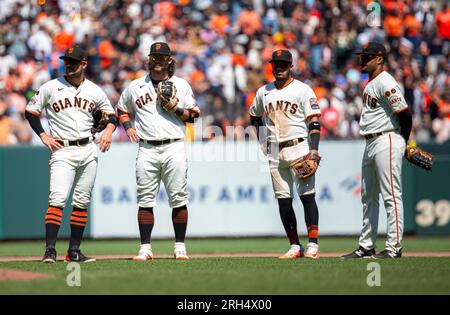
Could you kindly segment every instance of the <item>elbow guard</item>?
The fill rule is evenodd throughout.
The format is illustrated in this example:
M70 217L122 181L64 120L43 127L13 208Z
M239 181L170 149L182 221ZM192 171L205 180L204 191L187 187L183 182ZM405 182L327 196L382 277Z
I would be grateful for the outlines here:
M314 130L318 130L320 133L321 126L320 122L316 121L312 121L314 122L309 123L308 128L309 132L313 131Z

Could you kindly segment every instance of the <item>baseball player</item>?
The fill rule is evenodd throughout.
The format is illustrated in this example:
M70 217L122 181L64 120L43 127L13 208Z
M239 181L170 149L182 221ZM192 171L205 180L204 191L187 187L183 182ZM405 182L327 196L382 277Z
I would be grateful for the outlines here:
M186 189L187 183L187 160L184 143L185 129L185 122L193 122L200 114L191 87L185 80L174 75L175 67L175 61L171 56L171 52L167 43L157 42L151 45L148 64L149 70L148 74L131 82L121 95L117 107L119 118L131 141L139 144L136 165L136 171L138 206L138 221L141 245L137 256L132 259L139 261L152 260L153 256L151 245L151 235L154 223L154 216L153 209L156 205L156 199L162 179L168 194L169 204L172 209L172 218L175 235L174 257L178 260L185 260L189 259L186 252L185 237L188 219L188 197ZM134 127L129 119L132 112L135 118Z
M381 258L400 258L402 254L403 217L402 185L401 180L402 160L409 137L412 125L412 118L399 85L392 76L383 69L383 65L386 59L386 51L384 45L374 42L369 42L359 54L362 71L368 73L369 81L364 89L363 100L364 106L360 121L360 134L367 140L362 162L362 176L361 199L363 206L363 225L359 241L359 248L349 254L342 256L343 259L368 257ZM379 210L379 197L381 193L387 213L387 238L384 251L375 254L375 244L377 236Z
M321 112L315 94L309 86L291 76L292 64L292 54L287 50L275 50L272 55L271 62L275 81L265 85L259 88L249 111L252 124L257 130L258 139L262 144L263 150L268 156L273 187L279 206L279 211L283 225L290 243L290 248L280 259L290 259L302 257L319 258L318 233L318 209L315 199L315 174L306 179L302 179L295 175L291 162L303 156L317 165L320 159L318 155L318 149L320 137L320 124L319 119ZM293 190L294 184L303 205L309 240L305 254L299 239L295 213L292 206ZM265 123L261 116L265 115Z
M99 109L109 115L109 120L105 130L97 142L102 152L107 151L111 144L112 135L118 123L117 117L106 95L97 85L85 78L85 70L87 66L87 54L80 46L73 46L66 50L65 55L60 57L64 61L65 71L64 75L42 85L27 105L25 116L34 131L51 152L51 157L49 162L50 172L50 180L49 205L45 216L46 238L46 248L42 263L53 263L57 260L55 247L57 236L62 219L62 212L71 189L73 189L72 214L70 221L71 231L69 246L66 257L66 261L89 262L96 260L82 254L79 248L87 221L87 210L96 175L98 154L91 129L94 123L93 111ZM50 135L46 133L42 127L39 117L45 108L49 123Z

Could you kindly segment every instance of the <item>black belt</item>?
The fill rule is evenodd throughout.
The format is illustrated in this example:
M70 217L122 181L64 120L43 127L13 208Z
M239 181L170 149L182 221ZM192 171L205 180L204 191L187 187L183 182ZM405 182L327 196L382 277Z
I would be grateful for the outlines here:
M160 145L172 143L178 141L182 139L174 139L156 140L150 140L140 139L140 142L143 142L147 144L154 145Z
M305 140L302 138L296 138L298 139L294 139L286 141L279 143L279 150L280 152L283 148L293 146L298 144L299 143L303 142Z
M387 130L389 131L385 131L371 134L365 135L364 136L364 137L366 140L370 140L371 139L382 135L390 132L394 132L396 130Z
M76 140L57 140L57 142L64 146L79 146L87 144L90 142L91 137L89 137L85 138Z

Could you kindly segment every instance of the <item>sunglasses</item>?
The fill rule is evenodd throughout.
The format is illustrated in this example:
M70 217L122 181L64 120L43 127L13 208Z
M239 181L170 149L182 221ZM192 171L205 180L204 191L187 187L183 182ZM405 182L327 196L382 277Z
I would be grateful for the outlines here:
M161 62L162 61L167 61L169 60L169 56L161 55L150 55L150 60L154 62L157 61Z
M377 57L383 57L383 55L379 54L361 54L360 56L361 60L369 61Z

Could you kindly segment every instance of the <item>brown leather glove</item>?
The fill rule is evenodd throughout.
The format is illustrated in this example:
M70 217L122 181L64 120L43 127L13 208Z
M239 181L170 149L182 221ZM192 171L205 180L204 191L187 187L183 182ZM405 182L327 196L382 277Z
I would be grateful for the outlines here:
M290 164L294 172L299 178L303 180L311 176L316 172L320 162L321 158L319 155L312 153L308 153L308 154L293 161Z
M158 84L157 89L157 95L160 105L167 111L173 113L176 111L178 103L178 99L176 96L176 88L172 81L162 81Z
M425 151L424 151L418 147L414 147L407 145L405 154L405 158L411 163L419 167L423 168L427 170L431 170L434 162L434 156L429 153Z

